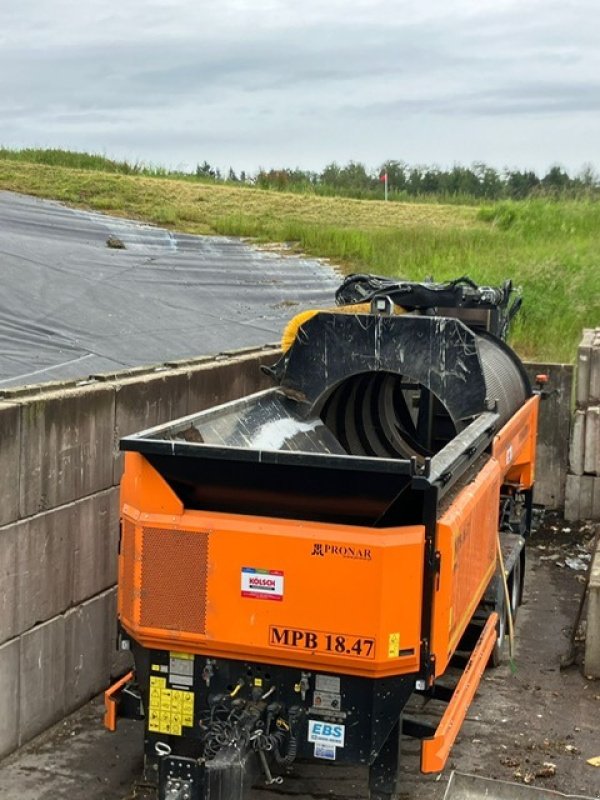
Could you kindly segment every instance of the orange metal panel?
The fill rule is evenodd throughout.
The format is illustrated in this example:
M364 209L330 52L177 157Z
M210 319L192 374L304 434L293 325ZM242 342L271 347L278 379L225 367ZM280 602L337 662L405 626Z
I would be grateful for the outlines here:
M432 650L436 658L436 676L443 674L460 638L471 619L494 573L496 562L496 543L501 472L496 459L490 459L472 482L464 488L438 522L438 549L441 555L441 566L438 586L433 605Z
M179 514L149 514L139 510L146 498L145 486L136 499L130 478L123 510L123 536L120 557L119 611L123 626L141 645L238 659L243 658L358 675L388 675L414 672L419 669L424 542L424 526L377 529L189 510Z
M493 612L488 619L466 667L457 685L450 702L438 726L435 736L422 742L421 755L421 770L425 773L438 772L444 769L449 753L464 720L469 707L480 683L481 678L489 660L497 638L496 627L499 616Z
M495 437L492 448L492 455L498 462L506 481L519 483L523 488L530 488L533 484L535 476L537 425L540 397L536 395L528 400L526 404L511 418Z

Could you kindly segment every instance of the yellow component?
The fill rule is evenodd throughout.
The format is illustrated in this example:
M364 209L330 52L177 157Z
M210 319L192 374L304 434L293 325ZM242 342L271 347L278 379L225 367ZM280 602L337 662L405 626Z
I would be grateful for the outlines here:
M299 313L288 322L283 332L281 342L281 348L284 353L291 347L295 340L302 325L321 312L330 313L355 314L369 314L371 311L370 303L357 303L343 306L338 306L331 308L306 310ZM406 312L401 307L394 306L394 314L402 314Z
M241 690L243 683L239 682L230 694L231 699L232 698L236 697L240 690Z
M298 683L297 682L294 686L294 690L296 693L300 693L301 691L301 685Z
M166 679L162 677L152 676L150 678L150 687L153 687L161 689L166 687Z
M193 654L177 652L170 652L170 657L176 659L191 660L195 659Z
M397 658L399 653L400 645L400 632L389 633L388 646L388 658Z
M262 678L255 678L254 681L254 686L257 687L262 687L263 683L263 682Z
M156 672L160 672L161 670L161 669L160 665L153 664L155 665L151 665L151 670Z
M194 701L194 692L182 692L182 708L185 714L187 710L188 712L193 713Z
M182 715L182 725L186 727L193 727L193 714L184 712Z

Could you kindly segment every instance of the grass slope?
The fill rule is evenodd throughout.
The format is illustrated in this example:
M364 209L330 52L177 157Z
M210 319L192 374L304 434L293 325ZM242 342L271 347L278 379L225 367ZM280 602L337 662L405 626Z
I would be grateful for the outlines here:
M582 327L600 324L600 204L589 201L561 201L533 200L520 203L502 203L481 209L467 206L388 203L270 192L248 187L223 186L186 179L123 174L124 170L104 171L101 160L83 168L39 163L4 156L0 149L0 188L60 200L69 204L140 219L192 233L250 236L263 241L293 241L304 252L333 259L349 271L365 271L418 279L433 275L436 281L467 274L478 282L498 283L510 276L523 293L525 303L513 329L512 343L522 356L544 360L572 360Z

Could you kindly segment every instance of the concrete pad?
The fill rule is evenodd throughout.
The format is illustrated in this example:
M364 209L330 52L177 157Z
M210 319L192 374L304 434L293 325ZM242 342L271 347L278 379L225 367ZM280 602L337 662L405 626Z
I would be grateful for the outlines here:
M142 774L141 746L142 742L142 730L139 724L129 720L120 720L117 733L108 733L101 724L103 709L103 698L99 697L22 748L0 764L0 797L4 800L122 800L128 795L132 771Z
M0 530L0 643L12 638L19 632L17 613L17 538L15 526L9 526Z
M77 604L107 589L116 583L119 529L119 488L112 488L71 505L73 541L72 603Z
M18 404L0 403L0 525L6 524L19 518L19 490L20 468L20 410Z
M46 621L65 611L71 605L73 549L74 533L80 519L76 503L45 514L37 515L12 526L18 544L17 553L17 615L18 631L23 632L42 622Z
M584 473L600 475L600 406L594 406L587 409L585 413L585 440L584 463Z
M586 675L595 678L600 678L600 545L594 554L590 577L588 601L584 671Z
M111 601L110 590L69 611L65 616L65 636L66 644L65 673L65 709L67 713L79 707L85 702L107 687L109 683L112 641L111 634L113 627L111 615L114 605Z
M18 746L19 736L19 667L20 645L17 638L0 646L0 757L12 752Z
M65 702L65 617L59 616L25 633L20 640L20 720L19 743L23 744L64 716Z
M579 475L583 474L584 470L585 448L585 432L586 412L582 410L576 410L574 414L569 452L569 467L572 474Z
M115 406L114 388L110 385L98 384L55 392L24 400L21 406L20 514L24 517L76 500L111 486L113 461L110 443L113 439Z

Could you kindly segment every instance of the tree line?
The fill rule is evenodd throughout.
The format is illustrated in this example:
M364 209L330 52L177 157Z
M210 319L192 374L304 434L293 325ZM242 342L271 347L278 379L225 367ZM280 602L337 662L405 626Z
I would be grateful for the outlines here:
M387 173L389 199L396 200L424 197L455 198L471 198L484 200L511 199L517 200L539 195L582 196L598 195L600 191L600 178L591 166L585 166L577 175L571 175L558 165L552 166L542 176L531 170L505 169L499 170L482 163L476 163L468 167L458 165L445 169L434 166L412 166L402 161L388 160L375 169L370 169L361 162L351 161L342 166L333 161L320 172L298 169L260 169L253 174L242 171L238 174L231 168L225 175L205 161L196 167L196 177L222 182L250 184L265 189L352 197L361 199L381 199L384 195L383 176Z

